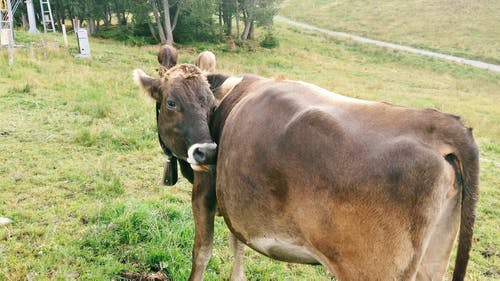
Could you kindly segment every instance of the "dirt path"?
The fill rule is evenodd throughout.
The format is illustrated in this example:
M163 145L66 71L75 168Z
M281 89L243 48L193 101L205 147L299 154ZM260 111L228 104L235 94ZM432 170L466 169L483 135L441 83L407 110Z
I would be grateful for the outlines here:
M312 30L327 34L332 36L339 37L348 38L355 41L372 44L379 46L400 50L409 52L438 58L456 62L473 66L478 68L485 69L497 72L500 72L500 65L491 64L479 61L467 59L459 57L414 48L402 45L395 44L371 39L349 34L348 33L332 31L330 30L324 29L303 23L294 21L281 16L276 16L275 20L288 24L303 28L305 29Z

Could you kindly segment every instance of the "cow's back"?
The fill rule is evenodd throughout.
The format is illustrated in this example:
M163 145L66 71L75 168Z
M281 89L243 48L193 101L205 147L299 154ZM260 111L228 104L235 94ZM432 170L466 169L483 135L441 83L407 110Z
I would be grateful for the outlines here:
M221 155L219 161L242 174L248 175L257 180L269 180L269 178L291 178L290 182L303 184L324 182L331 189L351 188L363 185L363 181L374 181L370 178L369 173L384 173L379 169L395 169L390 162L397 162L398 155L405 159L411 158L410 164L417 164L419 158L418 154L425 153L426 148L421 146L423 139L414 128L403 126L399 123L405 122L399 114L411 114L414 110L405 109L400 113L399 109L380 103L374 103L353 99L337 99L312 91L308 88L294 82L282 82L270 81L268 85L264 85L242 100L233 110L226 121L220 144ZM276 176L265 173L275 170ZM277 181L274 185L288 185ZM433 151L429 149L427 153L434 155ZM225 169L217 169L224 174Z
M215 54L210 51L203 51L197 56L196 60L195 65L199 67L200 69L209 73L213 73L215 71L216 65L216 59Z

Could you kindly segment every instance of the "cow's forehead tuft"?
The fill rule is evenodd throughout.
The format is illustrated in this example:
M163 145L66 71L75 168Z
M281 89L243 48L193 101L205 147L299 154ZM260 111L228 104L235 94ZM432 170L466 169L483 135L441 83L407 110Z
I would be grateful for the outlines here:
M205 87L209 92L209 84L207 78L203 74L199 68L194 65L188 64L181 64L169 69L161 79L162 87L163 91L169 92L175 87L180 87L182 84L190 88L194 88L201 89L198 87Z
M171 79L180 78L184 79L189 78L193 78L197 77L202 76L202 73L200 69L194 65L190 64L181 64L175 66L168 70L164 77L165 77L170 80Z

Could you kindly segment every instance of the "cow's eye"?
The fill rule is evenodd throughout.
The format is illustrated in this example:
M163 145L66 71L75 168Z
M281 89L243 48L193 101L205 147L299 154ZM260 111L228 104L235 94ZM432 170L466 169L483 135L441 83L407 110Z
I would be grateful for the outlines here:
M168 108L171 109L177 109L177 106L175 102L171 100L167 100L166 103Z

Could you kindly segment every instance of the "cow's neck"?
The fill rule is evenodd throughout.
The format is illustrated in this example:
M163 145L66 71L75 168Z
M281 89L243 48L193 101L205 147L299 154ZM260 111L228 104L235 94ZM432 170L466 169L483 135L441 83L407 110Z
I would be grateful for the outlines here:
M216 110L210 119L210 129L213 140L218 144L220 139L223 127L224 127L225 121L235 105L239 103L239 101L249 93L249 91L246 91L253 83L264 78L256 76L250 75L246 75L241 78L239 82L231 87L229 92L224 96Z

